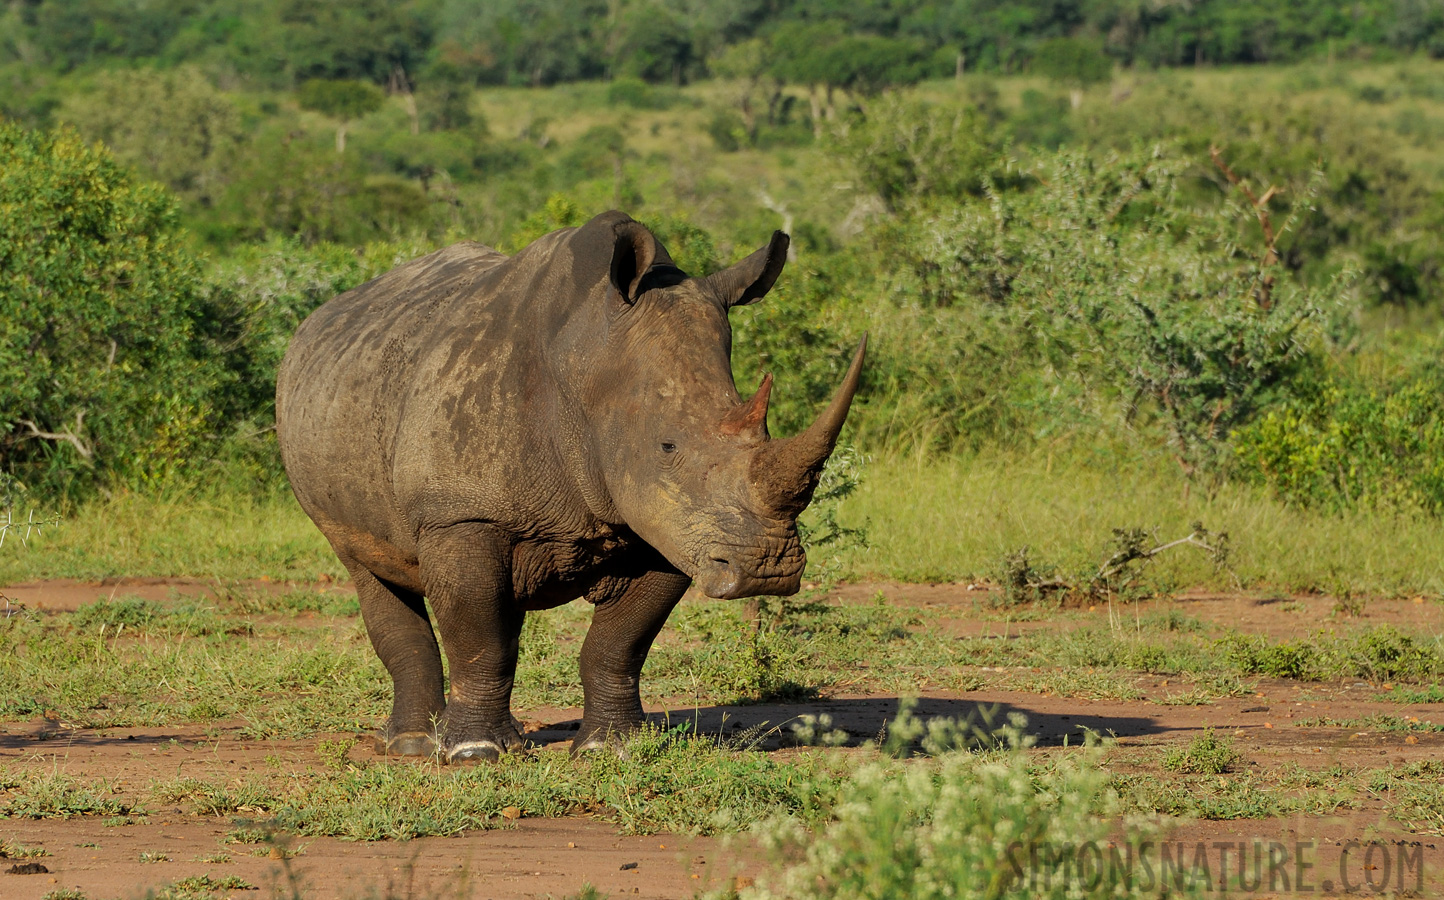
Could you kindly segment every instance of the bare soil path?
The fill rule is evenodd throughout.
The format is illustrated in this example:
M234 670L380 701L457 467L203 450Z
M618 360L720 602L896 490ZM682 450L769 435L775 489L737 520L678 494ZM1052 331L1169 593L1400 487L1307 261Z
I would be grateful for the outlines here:
M611 897L685 897L756 874L757 865L743 845L699 837L621 835L612 825L582 818L550 820L519 819L505 829L401 842L356 843L324 838L291 838L285 852L271 845L227 844L233 820L154 808L144 821L121 825L96 817L55 820L0 819L0 841L45 849L47 856L0 861L0 897L35 900L60 889L79 889L90 899L142 897L148 889L189 877L235 878L258 889L221 891L232 897L264 897L303 884L306 897L449 897L486 899L568 897L588 883ZM1439 759L1444 753L1444 733L1348 727L1293 727L1301 720L1361 721L1380 714L1444 723L1444 706L1381 701L1382 686L1359 682L1319 683L1261 680L1253 694L1189 706L1170 701L1178 687L1165 677L1139 676L1143 698L1125 701L1093 700L1011 691L924 692L917 715L964 717L981 709L1024 713L1045 754L1078 743L1086 729L1117 737L1108 765L1117 772L1156 770L1160 748L1188 743L1208 728L1230 736L1249 767L1291 764L1319 773L1337 765L1365 769ZM0 765L14 775L57 773L109 780L119 792L142 792L153 779L236 777L279 758L292 766L321 770L318 741L246 740L238 723L151 728L77 729L51 719L0 724ZM1279 893L1345 893L1384 885L1378 852L1369 864L1361 859L1373 840L1393 848L1386 888L1402 895L1444 895L1444 838L1408 832L1379 806L1367 804L1346 814L1185 823L1170 838L1190 853L1224 844L1290 847L1288 879L1271 885ZM701 733L733 733L823 712L858 741L879 733L897 712L897 696L842 693L809 703L690 707L681 702L648 709L658 721L694 720ZM1188 595L1166 605L1186 615L1279 639L1317 632L1332 605L1326 597ZM941 609L947 634L1009 636L1029 629L1075 627L1040 616L1024 622L977 614L976 591L967 585L855 585L835 592L840 603L868 602L882 589L893 602ZM35 610L71 610L113 592L161 601L209 595L217 587L202 580L149 579L114 585L55 582L0 587L0 594ZM1330 619L1339 630L1390 623L1444 631L1444 605L1404 598L1370 600L1364 619ZM578 709L519 709L536 752L563 752L581 716ZM1135 610L1093 609L1081 618L1146 615L1161 604L1143 604ZM8 869L34 863L47 871L6 875ZM762 745L763 752L787 755L774 736Z

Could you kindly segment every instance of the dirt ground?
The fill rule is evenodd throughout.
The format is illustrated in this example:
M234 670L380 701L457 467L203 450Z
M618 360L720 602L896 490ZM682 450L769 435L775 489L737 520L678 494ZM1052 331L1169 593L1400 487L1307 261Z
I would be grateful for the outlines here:
M38 900L54 890L79 889L90 899L143 897L149 888L192 876L239 877L260 891L230 890L233 897L267 897L301 883L308 897L452 897L485 899L566 897L588 883L612 897L675 898L753 877L758 867L744 844L707 838L620 835L613 826L585 819L519 820L507 829L401 842L354 843L330 839L294 839L288 850L223 843L232 821L155 808L146 823L114 827L98 819L0 820L0 841L46 849L48 856L0 862L0 898ZM1291 762L1315 771L1336 764L1372 768L1440 757L1444 734L1358 731L1346 728L1289 728L1292 719L1358 720L1376 713L1441 721L1438 706L1380 702L1377 684L1260 682L1257 693L1196 706L1164 704L1174 688L1166 677L1140 677L1143 700L1103 701L991 690L922 694L918 715L962 717L982 705L1024 713L1044 748L1076 743L1085 728L1117 737L1112 767L1127 772L1130 751L1190 741L1208 727L1230 735L1249 765L1272 766ZM1203 821L1183 825L1168 837L1177 853L1208 852L1215 865L1230 854L1284 852L1289 862L1258 892L1373 893L1375 886L1406 895L1444 895L1444 838L1410 834L1369 804L1345 817L1310 816L1281 820ZM154 778L230 776L277 756L300 766L320 767L315 737L302 742L244 740L239 725L83 730L44 719L0 726L0 763L13 771L60 772L142 786ZM842 694L807 704L648 709L659 720L695 719L704 734L783 722L803 713L829 713L836 726L858 736L876 735L897 710L896 696ZM1328 598L1198 595L1168 602L1185 615L1279 638L1313 634L1332 605ZM847 585L836 592L842 603L867 602L881 589L892 601L942 609L947 634L1006 636L1050 626L1048 621L1002 621L976 615L974 585ZM32 609L70 610L116 591L161 600L211 591L204 581L151 579L104 585L57 582L0 587L0 593ZM519 710L537 752L563 752L581 715L578 709ZM1444 605L1400 598L1370 600L1366 624L1404 623L1444 630ZM1148 604L1137 610L1093 609L1089 616L1147 615ZM28 863L40 863L43 873L5 874ZM1344 618L1335 626L1344 631L1356 624Z

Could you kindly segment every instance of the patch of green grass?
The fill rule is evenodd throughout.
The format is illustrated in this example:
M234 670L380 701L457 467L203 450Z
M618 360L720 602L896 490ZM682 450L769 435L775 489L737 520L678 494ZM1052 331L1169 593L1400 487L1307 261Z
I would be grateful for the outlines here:
M113 628L124 626L135 628L146 626L164 614L162 607L154 602L139 597L122 597L112 599L102 598L80 607L71 617L70 623L78 629L86 629L101 625Z
M87 895L83 891L73 888L61 888L52 890L43 895L41 900L88 900Z
M143 851L139 853L138 862L145 864L151 864L171 861L171 857L166 853L159 851Z
M1293 509L1250 488L1224 484L1217 492L1187 491L1169 469L1128 460L1130 490L1117 491L1117 459L1100 459L1097 450L1056 456L998 453L930 460L882 453L868 465L859 489L839 502L844 525L868 524L870 547L848 550L843 557L847 577L949 582L986 576L1007 552L1028 544L1036 557L1069 570L1095 569L1116 528L1145 523L1165 534L1186 534L1195 520L1230 534L1234 548L1232 568L1246 584L1295 590L1343 586L1357 594L1444 593L1444 535L1427 520L1365 512L1330 515ZM241 496L156 498L130 494L68 510L61 526L33 537L27 550L0 555L0 583L59 577L95 579L109 575L202 576L239 580L260 577L310 581L323 573L340 580L347 576L327 544L286 491L258 497ZM1215 570L1204 554L1172 553L1159 556L1152 569L1160 583L1235 588L1229 574ZM295 597L294 609L333 613L320 598ZM928 497L928 503L896 503L898 496Z
M180 879L147 894L148 900L212 900L233 891L247 891L258 890L257 886L249 883L236 876L225 876L217 878L208 874L201 874Z
M1367 779L1368 787L1388 803L1391 815L1415 832L1430 834L1444 834L1444 763L1437 760L1424 760L1372 772Z
M1134 700L1143 697L1143 693L1136 685L1132 676L1110 672L1084 669L1058 669L1035 672L1029 671L1003 673L995 679L990 679L990 685L1001 689L1064 697L1073 697L1098 700Z
M1156 774L1114 775L1113 784L1129 808L1137 812L1218 820L1274 818L1295 813L1319 815L1360 807L1360 789L1354 784L1303 785L1291 784L1276 773L1257 774L1246 772L1236 775L1194 775L1162 780Z
M106 781L83 782L63 773L28 774L23 778L4 777L5 790L0 793L0 814L10 818L68 818L85 815L126 816L145 813L117 796L118 790Z
M1221 698L1242 696L1252 692L1252 688L1237 676L1230 672L1208 673L1192 673L1186 683L1193 685L1189 689L1176 693L1170 692L1161 697L1155 697L1155 702L1165 705L1196 706L1205 705Z
M1444 645L1438 635L1411 635L1389 625L1365 629L1342 636L1331 633L1320 633L1312 638L1274 643L1259 635L1230 634L1222 642L1224 656L1230 666L1245 674L1259 674L1297 680L1318 680L1334 678L1361 678L1376 682L1426 681L1444 675Z
M232 584L220 587L216 592L216 604L227 612L246 616L279 615L297 616L310 613L330 617L353 617L359 615L359 604L354 594L304 588L297 588L278 593L260 587Z
M1407 704L1444 703L1444 685L1435 684L1417 687L1399 686L1376 695L1378 699Z
M1182 774L1221 774L1230 770L1241 757L1227 738L1219 738L1211 728L1184 748L1172 747L1164 753L1161 764L1165 770Z
M356 620L340 619L334 628L303 629L282 624L252 625L243 617L214 614L206 628L193 627L197 620L182 612L164 612L140 627L115 632L74 625L75 616L18 617L0 621L0 677L15 695L30 701L7 715L25 717L29 706L55 710L66 722L83 727L139 726L238 718L248 721L247 736L305 735L321 731L357 731L372 725L389 706L390 683Z
M1416 717L1409 717L1377 713L1369 716L1344 719L1326 717L1317 717L1301 720L1294 723L1295 727L1327 727L1384 732L1444 732L1444 725L1422 720Z
M583 814L616 823L627 832L647 833L661 830L702 833L738 830L764 816L781 812L813 818L828 801L839 776L833 769L846 763L808 752L784 761L758 752L731 749L712 740L686 736L682 730L645 729L628 742L625 758L603 752L576 761L563 750L506 756L492 767L450 768L432 764L355 766L345 771L302 771L213 783L191 782L186 793L173 784L160 787L166 803L190 800L198 814L247 807L252 818L265 819L264 827L248 826L231 834L234 841L266 841L275 830L304 835L324 835L363 840L398 839L508 826L500 810L514 805L526 816L554 817Z
M50 855L48 850L42 847L33 847L11 843L7 841L0 841L0 858L18 859L43 857Z
M277 580L313 580L322 573L339 580L347 575L327 543L299 508L289 491L278 490L257 497L236 492L209 496L196 494L163 497L124 493L111 500L95 501L64 512L61 525L32 537L25 551L0 554L0 584L47 578L75 578L95 581L107 576L203 576L240 580L268 576Z
M1189 687L1156 698L1165 703L1202 703L1248 691L1246 677L1358 678L1399 683L1434 680L1444 673L1444 645L1437 637L1386 626L1281 642L1229 632L1169 609L1134 618L1125 612L1101 626L1096 616L1067 610L1055 611L1057 625L1000 639L993 635L954 637L938 626L944 611L894 605L881 593L872 603L836 605L809 596L770 605L759 629L735 602L690 598L678 607L647 660L642 685L646 702L684 705L808 699L838 691L908 694L937 690L1009 689L1061 696L1129 700L1145 696L1142 676L1163 675ZM89 605L77 613L0 618L0 678L12 688L0 715L15 721L49 709L73 726L108 727L244 720L244 736L257 739L368 731L386 717L391 681L376 658L358 618L315 612L323 620L309 623L240 611L260 595L248 594L238 604L223 597L213 606L169 606L113 599ZM526 617L513 701L516 710L582 705L577 657L592 616L590 606L577 603ZM346 765L339 744L331 740L317 749L332 765ZM319 606L326 595L309 592L298 605Z
M143 598L122 596L117 598L101 598L76 610L69 618L69 625L82 632L105 629L113 639L128 629L133 633L161 636L179 634L195 636L224 633L236 634L248 632L251 625L243 621L223 619L213 607L189 601L169 607Z
M1162 535L1187 534L1195 520L1231 535L1233 568L1245 586L1308 590L1343 581L1358 594L1444 593L1444 534L1432 520L1361 511L1335 515L1296 509L1248 487L1225 484L1216 491L1188 490L1167 464L1108 458L1105 451L1073 448L1054 453L1045 448L1027 456L998 452L943 459L879 455L868 468L857 491L840 502L840 519L847 525L867 522L871 547L847 554L848 577L937 582L981 578L1016 547L1030 546L1033 557L1070 572L1096 568L1115 528L1142 524L1158 527ZM1204 554L1172 553L1158 557L1152 575L1167 584L1237 588L1230 574L1216 570ZM1128 490L1118 490L1119 468L1127 468ZM899 503L898 497L927 498L927 502Z

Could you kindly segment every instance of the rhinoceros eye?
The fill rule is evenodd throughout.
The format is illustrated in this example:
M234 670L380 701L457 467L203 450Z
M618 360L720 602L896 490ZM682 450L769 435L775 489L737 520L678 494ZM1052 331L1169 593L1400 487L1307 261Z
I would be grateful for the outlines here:
M676 444L672 442L662 442L661 447L662 451L669 454L676 452Z

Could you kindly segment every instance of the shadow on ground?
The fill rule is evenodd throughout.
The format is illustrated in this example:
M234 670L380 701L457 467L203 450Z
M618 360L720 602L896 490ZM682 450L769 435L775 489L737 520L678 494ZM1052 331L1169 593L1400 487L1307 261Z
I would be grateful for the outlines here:
M689 722L697 734L744 740L765 749L775 749L786 744L791 736L791 725L804 715L829 715L833 728L848 732L848 747L879 739L898 712L900 699L894 696L850 699L814 700L798 703L772 703L675 708L649 714L648 720L663 728ZM1123 715L1109 709L1091 713L1035 708L1001 700L924 697L917 700L912 715L921 720L944 718L996 726L1006 723L1012 714L1021 713L1027 720L1027 731L1036 736L1041 746L1080 745L1090 730L1102 736L1132 737L1179 730L1162 726L1155 718ZM527 735L536 745L569 739L581 722L577 718L551 723Z

